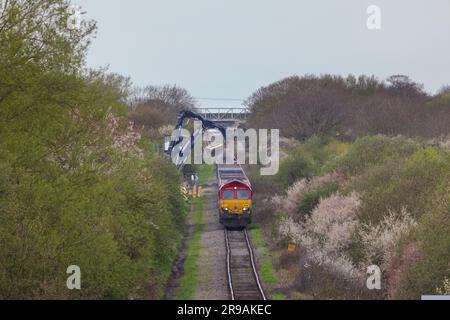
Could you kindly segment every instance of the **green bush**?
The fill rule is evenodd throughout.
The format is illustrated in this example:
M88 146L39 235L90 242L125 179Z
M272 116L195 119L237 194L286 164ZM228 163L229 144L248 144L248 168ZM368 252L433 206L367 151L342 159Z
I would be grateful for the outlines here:
M409 299L419 299L421 295L428 294L439 294L438 289L442 287L444 279L450 279L450 193L450 175L446 175L446 180L438 189L434 196L421 220L414 237L412 240L419 243L420 257L414 264L408 266L408 269L401 276L400 288L397 292L396 298Z
M393 260L401 264L396 267L391 265L389 288L390 294L396 298L417 299L423 294L436 294L436 290L441 286L445 278L450 278L450 269L449 265L450 257L450 200L449 196L450 192L450 153L433 148L415 147L412 154L408 146L403 145L399 152L391 149L379 148L380 155L365 158L370 165L358 166L357 162L353 162L355 158L360 158L355 153L353 159L346 155L348 161L344 162L348 169L346 172L359 173L351 178L350 189L355 190L361 195L362 205L359 213L361 221L376 224L390 211L399 213L403 207L416 218L418 225L411 239L404 239L399 243L405 249L399 250L399 257ZM358 256L357 247L354 252L354 257ZM353 146L349 149L353 152Z
M289 151L288 157L281 163L279 173L276 178L283 186L288 187L298 180L305 178L312 178L313 176L317 176L327 171L328 163L335 160L341 155L346 152L348 148L348 144L336 140L336 139L325 137L312 137L302 144Z
M134 161L122 163L121 169L111 176L81 172L74 174L60 174L50 177L41 173L29 173L19 169L2 171L0 185L0 267L4 272L0 273L0 297L5 298L127 298L130 294L136 297L159 297L171 270L171 265L181 241L185 209L183 201L177 189L178 179L176 172L160 159L156 158L142 165L148 168L153 182L145 184L137 174L140 164ZM82 270L82 291L70 293L65 286L67 267L72 264L79 265ZM6 169L6 163L1 166ZM79 181L87 178L86 182Z
M364 173L367 170L374 166L382 164L389 159L400 160L409 156L417 150L418 145L410 140L399 137L395 138L391 138L384 136L379 135L375 136L368 136L357 139L351 146L346 153L335 162L332 169L336 169L343 173L348 177Z
M435 191L437 187L442 181L446 168L446 164L449 160L448 154L439 152L435 149L431 148L423 149L418 150L408 158L388 158L385 161L366 169L364 173L354 178L350 187L361 195L362 203L360 214L363 221L368 222L377 223L386 214L390 211L400 212L402 208L405 208L417 218L424 214L430 197Z
M305 193L300 202L298 209L299 213L302 217L309 216L313 210L319 203L321 199L326 198L330 196L337 191L339 187L337 183L331 183L327 185L314 191Z
M126 116L127 80L119 76L85 69L86 49L95 26L92 22L82 23L79 29L67 28L67 21L71 14L68 0L37 0L32 2L20 0L9 2L0 18L0 24L4 27L0 35L0 85L0 110L0 299L105 299L156 298L160 297L182 238L185 207L179 188L179 179L175 168L153 153L151 145L140 141L137 133L129 128ZM72 264L81 267L81 290L70 291L66 286L66 268Z
M312 160L302 155L301 152L294 152L289 155L289 157L281 163L279 171L276 180L286 188L294 183L298 180L305 178L312 178L314 174L315 165Z

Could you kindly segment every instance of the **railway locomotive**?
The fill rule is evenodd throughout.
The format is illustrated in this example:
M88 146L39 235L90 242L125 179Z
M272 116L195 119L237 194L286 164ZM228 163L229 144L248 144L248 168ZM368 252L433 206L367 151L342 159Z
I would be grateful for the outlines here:
M252 220L252 190L250 182L239 164L234 164L230 165L217 165L218 191L219 209L220 223L227 228L241 228L245 228Z

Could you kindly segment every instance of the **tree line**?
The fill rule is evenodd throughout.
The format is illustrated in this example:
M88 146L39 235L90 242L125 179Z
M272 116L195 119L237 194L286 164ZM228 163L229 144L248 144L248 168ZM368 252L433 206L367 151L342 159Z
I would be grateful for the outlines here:
M422 85L412 81L409 77L402 75L394 75L384 81L372 76L361 76L357 77L350 75L345 78L340 76L328 75L319 76L307 75L289 77L259 89L247 99L246 103L251 113L249 125L254 127L279 128L284 136L303 140L315 135L331 135L349 139L368 134L403 135L413 137L432 137L449 134L450 130L450 87L443 87L436 95L431 95L425 92Z

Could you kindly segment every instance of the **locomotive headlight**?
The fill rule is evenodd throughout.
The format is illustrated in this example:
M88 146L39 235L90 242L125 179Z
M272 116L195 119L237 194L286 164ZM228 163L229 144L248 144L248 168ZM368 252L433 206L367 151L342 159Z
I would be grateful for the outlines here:
M249 208L245 207L247 208L243 208L244 213L245 212L249 211Z

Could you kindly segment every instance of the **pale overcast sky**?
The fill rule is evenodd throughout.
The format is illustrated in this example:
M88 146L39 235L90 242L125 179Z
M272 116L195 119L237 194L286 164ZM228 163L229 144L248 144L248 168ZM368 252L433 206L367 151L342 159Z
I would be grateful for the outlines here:
M146 85L177 84L187 89L194 97L230 98L245 99L259 87L291 75L316 74L328 73L344 75L351 73L373 75L383 79L392 74L406 74L416 81L424 84L427 91L433 93L444 84L450 84L450 0L442 0L222 0L75 0L87 13L87 17L97 20L99 29L90 51L88 62L91 67L110 66L111 71L130 76L134 84L142 86ZM366 27L367 7L374 4L381 8L382 28L378 31L370 30ZM212 107L240 105L240 102L200 101L202 105Z

